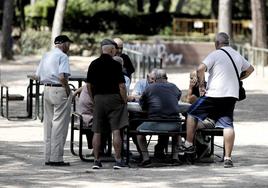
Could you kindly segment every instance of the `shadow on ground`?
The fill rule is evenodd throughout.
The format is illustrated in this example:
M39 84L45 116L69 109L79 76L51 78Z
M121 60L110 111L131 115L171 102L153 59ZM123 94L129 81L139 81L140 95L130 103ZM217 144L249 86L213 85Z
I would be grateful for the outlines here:
M66 159L71 162L71 167L48 167L43 165L42 154L42 142L38 141L33 141L29 142L0 142L0 173L1 187L13 186L30 187L87 187L86 185L109 185L113 184L120 187L125 185L142 187L176 187L180 186L191 187L226 187L235 185L235 187L249 187L254 185L254 182L259 182L257 186L266 186L268 181L263 175L264 170L268 167L267 158L263 153L268 153L268 147L264 146L237 146L234 158L235 167L231 169L224 169L222 163L213 163L209 164L197 163L193 165L185 165L172 167L150 168L130 168L117 171L111 169L114 163L104 163L104 169L96 171L90 169L91 163L82 162L79 158L71 155L66 148Z

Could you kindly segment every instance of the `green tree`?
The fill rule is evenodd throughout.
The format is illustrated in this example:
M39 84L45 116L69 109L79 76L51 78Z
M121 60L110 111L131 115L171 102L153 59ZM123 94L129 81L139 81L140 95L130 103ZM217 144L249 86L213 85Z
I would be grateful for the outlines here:
M211 8L210 1L212 0L201 0L203 1L197 0L186 0L186 1L182 3L182 9L181 13L193 15L197 15L208 16L211 14Z

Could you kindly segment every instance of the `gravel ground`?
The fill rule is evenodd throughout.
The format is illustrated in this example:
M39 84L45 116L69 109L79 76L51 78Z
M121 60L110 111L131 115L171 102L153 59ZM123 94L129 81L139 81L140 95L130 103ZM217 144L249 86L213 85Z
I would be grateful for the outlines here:
M71 162L71 167L52 167L44 166L42 158L43 143L42 145L43 133L42 123L38 120L16 121L8 121L0 116L0 187L98 187L115 187L119 188L124 187L168 187L166 188L178 187L268 187L268 141L267 137L268 127L267 105L268 93L268 79L254 75L245 81L245 86L247 90L247 100L238 103L235 112L235 122L236 136L235 147L233 153L233 159L235 167L230 169L224 169L222 162L206 163L197 163L193 165L171 166L148 168L137 168L135 164L131 164L131 168L121 169L123 170L112 170L113 162L105 162L103 169L97 171L91 169L91 163L82 162L79 158L71 154L69 148L69 134L65 148L65 161ZM28 83L26 75L35 71L39 57L16 57L15 61L7 62L1 62L0 67L0 74L1 82L9 85L11 92L19 92L26 95L26 87ZM179 67L178 69L168 70L169 81L176 83L180 89L186 90L188 83L189 68ZM93 58L71 57L71 68L74 74L83 73L87 71L88 64ZM24 109L17 107L15 113L20 113ZM217 143L221 144L222 137L216 139ZM220 149L215 151L221 153Z

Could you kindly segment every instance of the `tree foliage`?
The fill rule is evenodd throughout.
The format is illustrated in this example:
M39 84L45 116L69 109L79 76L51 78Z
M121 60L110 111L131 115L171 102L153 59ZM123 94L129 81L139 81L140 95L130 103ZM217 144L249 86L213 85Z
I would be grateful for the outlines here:
M198 15L209 16L211 13L211 0L201 0L203 1L197 0L188 0L186 1L185 1L183 6L182 9L182 13L192 15Z

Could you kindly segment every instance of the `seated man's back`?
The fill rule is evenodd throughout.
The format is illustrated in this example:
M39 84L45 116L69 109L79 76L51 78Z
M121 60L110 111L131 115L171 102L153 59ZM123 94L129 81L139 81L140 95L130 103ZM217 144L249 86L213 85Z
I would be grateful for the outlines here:
M93 104L92 100L89 95L88 92L87 86L85 84L82 88L82 91L81 91L78 103L78 110L81 115L82 115L83 119L84 126L89 127L91 127L93 122Z
M179 113L179 109L178 100L179 102L181 96L181 92L177 87L175 84L167 82L167 78L166 74L163 70L159 70L159 75L156 74L156 82L148 86L147 88L140 99L140 104L143 109L147 111L148 111L148 117L151 118L159 117L164 118L178 117ZM157 78L158 75L159 78Z

